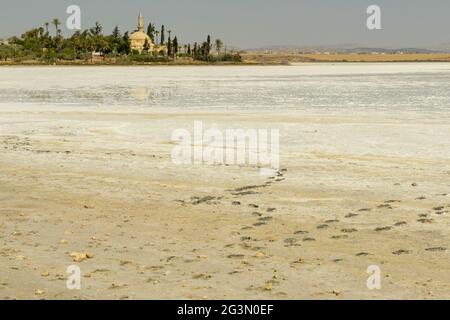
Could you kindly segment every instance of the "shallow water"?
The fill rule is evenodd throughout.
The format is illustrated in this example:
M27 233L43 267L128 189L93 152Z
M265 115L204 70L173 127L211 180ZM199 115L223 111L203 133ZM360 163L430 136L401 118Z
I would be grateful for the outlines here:
M295 110L351 112L363 111L388 111L442 112L450 112L450 64L440 63L424 63L330 64L304 64L292 66L275 66L253 67L242 66L224 67L43 67L1 67L0 72L0 104L40 104L62 106L96 107L118 109L122 107L133 108L175 108L216 110L237 109L260 110Z

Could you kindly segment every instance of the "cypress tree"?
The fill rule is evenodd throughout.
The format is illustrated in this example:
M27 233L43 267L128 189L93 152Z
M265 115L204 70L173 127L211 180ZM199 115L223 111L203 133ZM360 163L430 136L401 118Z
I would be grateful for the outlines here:
M168 54L169 57L172 56L172 43L170 35L169 36L167 44Z
M147 29L147 35L148 35L154 44L155 41L155 35L154 37L155 31L155 25L150 22Z
M207 40L206 53L209 57L212 46L211 41L211 37L212 36L208 35Z
M173 41L173 48L174 56L176 59L178 52L178 41L176 35Z
M123 36L122 39L122 47L120 51L126 53L124 54L129 54L131 49L130 48L130 42L129 35L128 31L126 31Z
M161 30L161 39L160 44L163 45L164 45L165 41L165 27L166 26L162 25Z

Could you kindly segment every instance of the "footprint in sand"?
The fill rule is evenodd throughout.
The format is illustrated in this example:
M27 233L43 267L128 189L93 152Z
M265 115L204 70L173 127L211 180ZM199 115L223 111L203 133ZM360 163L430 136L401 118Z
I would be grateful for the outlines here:
M288 238L284 240L284 244L285 242L286 244L291 246L297 243L298 240L294 238Z
M365 256L369 256L370 254L366 252L359 252L361 253L357 253L356 256L361 257Z
M396 255L411 254L413 252L410 250L401 249L399 250L392 252L395 256Z
M387 231L392 230L392 227L388 226L384 227L379 227L375 229L376 232Z
M333 235L335 236L331 236L330 238L335 240L342 239L347 239L348 237L348 235Z
M258 227L263 226L268 224L264 222L258 222L254 224L253 225L253 226Z
M419 219L416 221L423 223L423 224L427 223L429 224L434 222L434 221L433 219L429 219L423 218L424 219Z
M443 247L431 247L433 248L429 248L425 249L426 251L435 252L442 252L447 250L447 248Z
M358 231L357 229L351 228L345 228L341 230L341 232L346 233L353 233Z
M199 274L194 274L192 277L192 279L195 279L208 280L212 278L212 275L211 274L203 273L197 273Z
M346 215L345 218L351 218L359 216L357 215L359 214L350 213Z

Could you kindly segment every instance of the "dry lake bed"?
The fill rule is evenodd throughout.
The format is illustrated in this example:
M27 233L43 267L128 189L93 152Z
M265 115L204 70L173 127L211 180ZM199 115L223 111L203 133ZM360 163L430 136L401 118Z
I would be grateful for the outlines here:
M237 67L1 67L0 77L0 299L343 299L450 299L450 64L438 63L380 64L304 64L293 66ZM201 121L205 129L279 129L279 167L268 175L262 175L259 165L207 163L175 164L172 158L174 130L185 129L193 133L195 121ZM80 267L81 290L67 289L67 267ZM378 267L381 288L370 290L367 285L369 266Z

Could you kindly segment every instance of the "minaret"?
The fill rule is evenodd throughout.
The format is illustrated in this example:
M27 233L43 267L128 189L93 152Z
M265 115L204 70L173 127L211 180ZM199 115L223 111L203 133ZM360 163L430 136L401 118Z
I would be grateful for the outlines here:
M142 32L144 31L143 20L142 14L140 12L138 20L138 31Z

